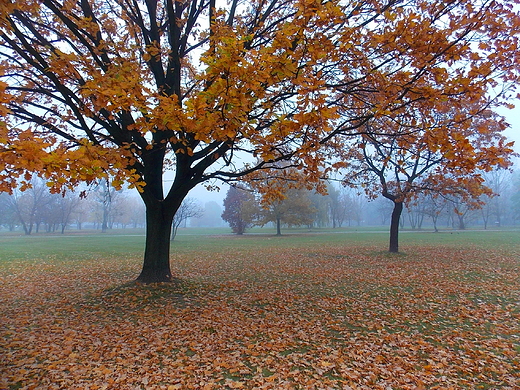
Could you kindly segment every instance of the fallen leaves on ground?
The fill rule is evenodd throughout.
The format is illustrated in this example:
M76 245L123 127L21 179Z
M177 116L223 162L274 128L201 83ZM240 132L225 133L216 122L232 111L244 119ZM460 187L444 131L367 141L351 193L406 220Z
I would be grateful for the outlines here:
M61 262L57 259L34 261L14 261L0 267L0 308L3 314L1 330L1 388L12 389L424 389L519 389L520 382L520 254L508 251L445 247L419 247L405 255L391 256L368 246L325 246L314 248L231 249L225 252L195 251L172 257L173 267L181 282L168 285L139 286L128 282L139 267L138 259L110 258L79 262Z

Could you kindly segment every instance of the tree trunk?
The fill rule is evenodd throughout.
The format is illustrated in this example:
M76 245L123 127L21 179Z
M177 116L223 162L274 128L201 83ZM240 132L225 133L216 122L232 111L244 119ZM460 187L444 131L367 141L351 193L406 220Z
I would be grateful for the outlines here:
M138 282L147 283L168 282L172 281L169 256L170 252L170 238L174 212L166 206L166 202L158 201L146 205L146 242L143 267L141 273L137 279Z
M276 228L277 232L276 234L277 236L281 236L281 219L282 218L278 217L276 219Z
M465 226L464 217L463 215L458 215L458 229L461 230L465 230Z
M105 218L102 223L101 228L102 233L106 233L108 229L108 223L107 225Z
M178 228L178 225L177 227L175 223L172 227L171 231L171 235L170 240L171 241L173 242L176 236Z
M102 233L106 233L108 229L108 219L109 215L108 211L106 207L104 207L103 212L103 218L101 227Z
M422 228L422 227L424 220L424 213L421 213L421 214L418 225L418 229L421 230Z
M22 224L24 231L25 235L31 235L32 230L33 226L31 222L31 224L26 223L23 221L22 220Z
M394 202L394 206L391 218L390 235L389 252L393 253L397 253L399 250L398 238L399 228L400 217L403 209L403 202Z
M438 232L437 222L437 218L439 217L432 217L432 219L434 227L434 232L438 233L436 232Z

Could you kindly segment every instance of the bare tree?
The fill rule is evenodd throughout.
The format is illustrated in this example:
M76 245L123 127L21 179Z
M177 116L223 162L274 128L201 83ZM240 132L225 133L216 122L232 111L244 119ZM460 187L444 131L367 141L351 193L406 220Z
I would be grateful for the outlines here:
M497 226L502 226L504 215L508 207L507 205L508 199L508 190L511 185L512 174L509 170L503 169L496 169L498 170L493 170L484 174L485 183L491 190L494 193L489 195L484 195L481 199L484 203L481 210L481 214L484 222L484 228L487 229L488 224L490 217L495 217L495 222Z
M184 223L186 223L189 218L196 218L202 216L203 210L199 203L195 199L190 197L186 197L183 201L181 205L178 209L174 217L173 222L171 238L171 242L175 239L179 227Z
M3 192L0 196L0 224L7 227L9 231L14 231L16 225L19 221L16 211L10 199L11 195Z
M447 201L446 199L435 194L428 194L420 197L421 201L424 205L422 212L426 215L431 218L435 232L438 232L438 228L437 224L442 212L446 209L447 205Z
M43 215L47 207L52 201L52 197L48 190L48 188L41 179L34 177L29 181L30 187L23 192L19 191L14 191L12 196L8 197L10 206L17 216L23 228L26 235L30 235L33 231L33 227L37 224L39 225L42 221Z

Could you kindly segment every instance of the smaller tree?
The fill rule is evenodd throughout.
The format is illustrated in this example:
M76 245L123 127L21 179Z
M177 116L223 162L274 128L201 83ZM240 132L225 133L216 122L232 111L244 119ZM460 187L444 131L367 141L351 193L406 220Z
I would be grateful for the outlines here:
M128 204L131 210L130 218L130 222L133 228L141 227L145 225L145 208L143 203L138 198L134 197L128 197Z
M509 199L511 207L510 213L513 221L515 224L520 218L520 175L518 171L516 171L513 177L511 189L511 194Z
M422 212L427 216L431 218L435 232L438 232L438 228L437 223L442 212L445 211L447 205L447 201L444 197L438 196L435 194L424 195L420 196L420 200L424 205Z
M484 175L485 183L493 192L492 196L485 195L481 200L485 203L482 208L482 216L484 223L484 228L486 229L491 217L494 217L494 221L497 226L501 226L503 223L506 216L506 211L508 208L508 196L511 188L512 176L512 172L505 169L497 169L489 172Z
M81 200L79 196L74 196L70 194L63 194L63 196L59 194L54 196L59 197L57 198L55 204L57 206L56 211L56 215L59 220L60 228L61 226L61 232L63 235L67 226L71 221L73 215Z
M259 223L263 225L269 222L274 222L276 226L277 235L281 235L281 225L284 224L296 226L307 225L312 223L317 209L312 205L312 201L309 196L309 191L305 189L291 188L287 188L283 195L283 199L269 201L264 204Z
M71 217L72 221L76 226L77 230L82 230L83 225L89 217L90 209L90 205L91 199L83 198L85 197L81 197L75 208L73 213Z
M107 230L112 228L115 216L122 212L120 206L124 199L123 190L119 190L110 184L109 180L99 179L95 188L95 212L97 220L101 223L101 229L104 234Z
M318 207L314 207L311 197L315 192L319 197L317 203L322 203L323 219L327 218L326 212L328 207L325 203L323 195L327 195L327 182L323 180L313 183L308 182L305 175L302 171L303 167L292 161L274 163L269 169L255 172L248 177L248 183L256 190L260 197L262 206L257 224L264 225L269 222L274 222L277 230L277 235L281 235L281 225L285 224L297 226L312 224L318 216ZM326 176L323 171L320 176Z
M358 225L361 223L361 208L362 210L361 198L354 193L348 188L342 187L338 189L331 185L326 188L329 195L329 208L330 218L333 228L342 227L347 221L349 226L350 226L353 220L357 221Z
M311 207L310 213L304 216L311 219L311 223L304 223L300 225L307 224L310 228L319 227L326 227L330 225L331 216L330 213L330 205L331 201L330 197L330 193L324 194L313 192L307 191L307 196L306 196L310 203ZM304 214L307 210L303 210Z
M470 220L475 218L476 214L476 210L480 209L483 204L479 197L469 198L459 194L453 194L447 197L449 205L449 215L452 221L452 227L461 230L465 230L469 221ZM490 191L486 194L491 195Z
M224 210L221 217L228 223L234 233L240 235L244 234L245 230L254 224L258 211L258 206L255 198L251 191L242 186L231 186L228 191L225 199L224 200Z
M467 103L459 111L446 108L444 112L431 113L419 106L414 111L409 107L402 114L391 120L387 118L375 118L365 125L365 129L347 151L340 149L340 156L357 156L359 162L350 164L344 183L353 186L362 185L370 196L375 197L379 194L391 201L393 206L390 224L389 252L398 252L399 245L398 238L400 220L404 205L409 203L421 193L451 195L472 207L479 207L480 203L477 199L483 194L492 192L483 183L482 173L498 167L507 168L511 163L510 158L514 154L512 149L513 143L507 143L501 132L509 125L493 111ZM456 214L461 218L460 209Z
M42 180L36 177L32 177L27 183L26 187L12 192L14 193L8 198L11 208L15 213L23 228L26 235L30 235L33 231L34 225L38 226L43 220L44 215L53 199L48 190L48 188Z
M0 193L0 225L7 227L9 231L13 232L19 220L10 198L12 195L5 193Z
M415 199L414 201L410 202L406 205L408 218L410 225L413 230L417 229L421 230L425 215L425 208L426 206L424 202L420 201L420 199Z
M172 241L174 240L177 234L178 228L190 218L197 218L201 216L203 212L203 210L197 201L193 198L187 197L183 201L176 213L173 220L171 240Z
M331 223L333 228L340 227L344 221L346 213L342 209L342 205L340 201L340 191L333 185L329 183L327 187L328 197L328 204L330 216Z

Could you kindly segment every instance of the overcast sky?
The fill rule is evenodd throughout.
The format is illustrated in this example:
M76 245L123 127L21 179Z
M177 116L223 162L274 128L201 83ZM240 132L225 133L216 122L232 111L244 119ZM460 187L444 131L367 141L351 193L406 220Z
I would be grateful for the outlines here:
M515 141L515 150L520 153L520 101L517 100L515 108L511 110L507 109L502 109L498 112L505 117L511 126L504 134L510 139Z

